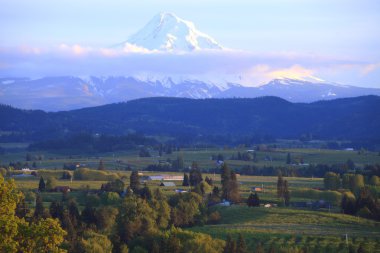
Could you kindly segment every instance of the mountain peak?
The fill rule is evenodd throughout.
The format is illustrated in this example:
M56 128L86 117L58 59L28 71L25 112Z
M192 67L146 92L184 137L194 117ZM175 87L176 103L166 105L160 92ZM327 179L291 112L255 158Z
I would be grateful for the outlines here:
M129 37L129 38L124 44L129 44L150 50L167 51L180 51L189 52L202 49L222 49L222 46L217 43L214 39L196 29L193 23L180 18L173 13L161 12L153 17L141 30Z

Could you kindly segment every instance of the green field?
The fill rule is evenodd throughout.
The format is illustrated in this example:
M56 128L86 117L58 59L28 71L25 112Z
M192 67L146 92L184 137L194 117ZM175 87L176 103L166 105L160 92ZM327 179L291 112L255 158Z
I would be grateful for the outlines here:
M191 228L192 231L200 232L212 235L214 237L224 239L229 234L235 236L239 233L243 234L249 248L253 251L258 243L262 243L266 249L273 245L279 248L286 245L288 248L297 247L302 248L306 247L313 249L320 247L321 252L338 252L340 248L344 248L342 252L348 252L345 248L346 244L345 237L347 233L349 245L354 242L359 244L362 243L368 252L380 252L380 223L373 221L357 217L335 213L297 209L279 208L273 208L238 206L232 206L228 207L216 207L215 210L219 211L222 217L220 224Z
M182 156L186 166L190 166L193 161L197 161L201 168L215 168L215 161L211 161L211 156L221 154L232 168L250 165L259 167L268 166L282 166L286 165L286 157L289 152L294 160L298 160L302 158L305 164L328 164L328 165L345 163L349 159L353 160L357 167L362 167L367 164L380 163L380 158L379 153L366 151L362 153L355 151L332 150L322 149L276 149L265 151L257 151L257 162L236 160L228 160L238 152L245 153L248 148L231 149L233 148L226 148L220 149L214 148L212 149L185 149L168 154L159 157L156 150L150 150L151 157L138 157L139 150L87 155L86 154L78 155L64 155L59 153L41 152L30 152L32 156L43 156L43 160L39 161L35 161L38 168L62 169L64 163L76 163L85 164L86 167L97 168L100 159L102 158L108 170L117 170L124 169L128 166L140 170L151 164L156 164L160 161L165 161L168 159L175 160L178 156ZM1 163L6 164L10 162L25 162L27 151L22 152L8 153L0 155L0 159Z

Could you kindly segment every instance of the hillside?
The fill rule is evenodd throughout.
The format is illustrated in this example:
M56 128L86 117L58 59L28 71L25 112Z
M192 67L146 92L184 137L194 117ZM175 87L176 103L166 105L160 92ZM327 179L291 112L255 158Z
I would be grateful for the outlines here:
M135 132L151 135L163 135L187 138L193 138L199 136L252 136L270 136L276 138L298 138L303 134L312 134L315 138L324 139L369 140L375 142L380 139L380 96L364 96L359 97L316 102L308 104L302 103L292 103L276 97L266 97L250 99L202 99L198 100L182 98L152 98L140 99L127 102L63 112L49 113L39 111L21 110L6 106L0 106L0 130L4 133L1 137L3 142L8 139L17 138L30 141L60 137L70 134L81 132L100 133L119 135Z

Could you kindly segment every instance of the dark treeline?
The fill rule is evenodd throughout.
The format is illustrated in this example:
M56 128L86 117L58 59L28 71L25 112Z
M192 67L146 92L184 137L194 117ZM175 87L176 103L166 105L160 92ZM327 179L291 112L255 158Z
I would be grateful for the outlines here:
M114 151L135 149L138 145L155 145L158 143L152 138L148 138L142 135L138 134L130 134L123 136L99 135L94 135L87 133L82 133L69 136L69 137L60 139L43 141L32 144L29 146L29 150L56 150L79 151L82 153L101 152L110 152Z
M265 166L261 167L257 166L246 166L239 168L234 168L235 172L239 174L245 175L262 176L276 176L280 174L287 177L324 177L327 172L332 172L337 173L342 175L352 170L352 169L347 166L347 164L336 164L332 165L322 164L316 164L318 165L298 166ZM189 169L184 167L180 167L176 166L178 160L172 161L170 160L163 164L148 165L144 170L149 171L158 171L181 172L188 171ZM380 164L375 164L371 165L367 165L362 169L357 169L356 173L360 173L369 176L375 175L380 176ZM202 168L202 172L213 173L220 174L220 167L215 167L213 168Z

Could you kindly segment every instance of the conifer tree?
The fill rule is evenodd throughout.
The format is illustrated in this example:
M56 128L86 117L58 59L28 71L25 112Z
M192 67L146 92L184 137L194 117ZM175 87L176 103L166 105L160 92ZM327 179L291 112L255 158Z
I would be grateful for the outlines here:
M277 196L278 198L282 198L284 193L283 189L284 187L284 182L281 172L278 177L277 184Z
M239 233L239 234L236 247L236 253L247 253L247 249L245 241L241 233Z
M284 182L284 188L283 195L285 206L289 206L290 200L290 193L288 187L288 182L286 179Z
M140 182L139 178L138 171L135 170L131 172L130 179L130 187L135 194L137 194L139 192L140 188Z
M288 165L292 163L291 155L289 152L287 155L286 164L288 164Z
M189 176L185 173L184 172L184 177L183 181L182 186L189 186Z
M236 253L236 247L237 249L236 241L232 239L231 235L229 233L227 236L226 243L224 248L223 253Z
M222 198L225 199L229 199L229 183L231 179L231 171L227 165L228 164L224 163L223 164L221 168L221 175L222 193Z
M40 178L38 190L40 191L38 192L42 192L45 191L46 185L44 180L42 176Z
M35 219L39 219L43 218L44 214L44 208L41 196L39 193L36 198L36 204L35 211L33 216Z
M102 159L100 159L98 167L98 170L105 170L104 164Z

